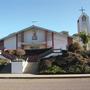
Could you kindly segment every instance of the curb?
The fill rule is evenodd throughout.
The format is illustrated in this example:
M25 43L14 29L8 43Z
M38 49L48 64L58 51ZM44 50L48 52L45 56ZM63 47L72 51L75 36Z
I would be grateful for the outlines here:
M90 78L90 74L80 74L76 75L78 74L72 75L37 75L23 74L0 74L0 79L64 79L68 78L66 79L79 78Z

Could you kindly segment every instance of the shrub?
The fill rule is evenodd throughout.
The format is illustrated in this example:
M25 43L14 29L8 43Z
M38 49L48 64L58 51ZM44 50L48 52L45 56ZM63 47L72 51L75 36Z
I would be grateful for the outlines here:
M8 52L12 55L17 55L17 54L16 50L11 50Z
M88 56L87 52L83 51L79 53L85 58L88 58Z
M3 53L8 54L9 54L9 50L6 49L6 51L5 49Z
M86 53L85 53L90 59L90 50L86 51Z
M75 42L73 43L67 47L68 51L72 52L81 51L81 47L79 43Z
M90 66L86 65L85 68L85 73L90 73Z
M25 51L23 49L19 49L16 51L17 57L18 55L21 59L24 54L25 56Z
M78 65L72 65L74 66L70 66L68 72L66 73L82 73L82 71L80 67L82 66Z
M41 73L42 73L45 74L43 73L48 74L56 74L65 73L65 71L60 67L55 65L50 67L46 70L45 71L41 71Z
M9 61L8 60L0 59L0 65L6 65Z

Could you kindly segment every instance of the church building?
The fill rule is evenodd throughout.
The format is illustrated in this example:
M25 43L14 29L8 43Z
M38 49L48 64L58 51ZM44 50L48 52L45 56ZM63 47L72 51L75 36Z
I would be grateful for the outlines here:
M6 49L16 49L21 48L25 50L30 49L40 49L45 48L43 49L48 48L61 49L59 48L63 49L66 49L66 46L70 44L72 41L72 40L69 36L68 38L68 34L60 32L61 33L54 31L44 28L37 26L33 25L29 27L17 32L11 34L5 37L0 40L0 48L1 50Z

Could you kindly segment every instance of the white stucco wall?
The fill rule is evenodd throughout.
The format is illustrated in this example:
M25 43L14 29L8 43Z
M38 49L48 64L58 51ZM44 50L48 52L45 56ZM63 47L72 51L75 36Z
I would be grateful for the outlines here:
M66 35L62 35L57 33L54 33L54 49L61 49L59 48L64 49L66 49L67 44L68 44L67 40L67 36ZM48 44L47 42L48 47L52 47L52 32L51 32L49 33L48 34Z
M13 36L4 40L4 45L5 49L16 49L16 36Z
M33 32L33 30L29 30L29 31L24 32L24 42L27 43L32 43L36 42L34 43L40 42L44 42L45 40L45 31L41 30L36 30L37 40L32 40Z
M11 72L14 74L22 73L23 67L23 66L22 62L12 62L11 65Z
M54 34L54 48L57 49L61 49L59 48L63 49L67 49L66 48L68 42L67 41L67 36L64 35Z

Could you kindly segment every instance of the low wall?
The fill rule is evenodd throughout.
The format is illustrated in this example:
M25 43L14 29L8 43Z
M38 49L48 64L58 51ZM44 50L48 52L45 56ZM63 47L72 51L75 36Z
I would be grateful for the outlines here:
M21 74L22 73L23 65L22 67L22 62L11 62L11 73L14 74Z
M23 72L24 73L26 73L37 74L38 70L38 62L28 62Z

